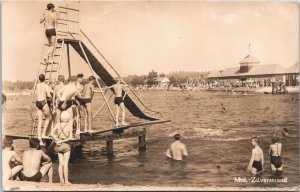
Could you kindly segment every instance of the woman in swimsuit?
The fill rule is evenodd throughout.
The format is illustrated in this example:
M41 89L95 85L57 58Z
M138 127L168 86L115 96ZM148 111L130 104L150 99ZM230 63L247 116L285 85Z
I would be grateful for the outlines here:
M282 145L279 141L279 137L278 139L277 135L274 135L272 139L272 144L270 146L269 152L271 159L271 170L274 171L282 171L283 167L281 155L282 149Z
M43 14L40 20L40 23L44 23L45 29L45 34L47 38L49 44L49 48L47 53L44 58L45 62L53 62L53 58L52 57L53 55L56 38L56 30L55 30L57 23L57 19L58 17L56 11L54 10L55 6L51 3L50 2L47 6L46 12Z
M51 133L51 137L53 137L56 144L56 147L53 149L58 153L59 163L58 171L59 173L60 183L65 184L70 184L68 177L68 166L71 152L71 148L69 143L67 142L71 140L72 140L73 134L73 128L69 123L70 119L71 121L71 117L70 115L67 111L63 111L61 114L61 125L57 124L56 125L52 130Z
M249 163L248 168L247 170L253 174L254 175L258 174L262 172L263 172L263 170L264 158L262 149L259 147L260 137L259 137L256 136L251 138L251 144L255 147L252 150L252 156Z

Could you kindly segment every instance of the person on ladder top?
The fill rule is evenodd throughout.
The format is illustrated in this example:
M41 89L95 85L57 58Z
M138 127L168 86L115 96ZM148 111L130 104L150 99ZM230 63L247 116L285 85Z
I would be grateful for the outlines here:
M53 61L53 56L55 47L56 35L56 30L57 20L58 16L56 11L54 10L55 6L51 3L50 2L47 6L47 8L40 19L40 23L44 23L45 31L46 36L49 44L49 48L44 58L45 63L52 63Z

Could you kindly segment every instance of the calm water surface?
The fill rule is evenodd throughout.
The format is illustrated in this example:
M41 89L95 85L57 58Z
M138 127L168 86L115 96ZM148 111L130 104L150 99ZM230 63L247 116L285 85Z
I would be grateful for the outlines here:
M193 186L198 187L210 186L263 187L278 187L299 186L299 103L290 99L298 95L268 95L262 94L245 96L241 95L228 95L224 93L168 92L141 92L137 93L149 108L162 112L166 119L172 119L171 123L150 126L147 130L147 151L143 154L138 153L137 138L114 141L114 157L109 159L105 156L105 141L88 142L84 145L82 157L74 159L70 164L70 181L74 183L90 183L136 185L179 186ZM252 136L257 135L263 137L260 145L264 152L265 158L265 171L261 178L270 178L268 151L272 134L275 132L280 134L283 127L289 128L290 136L282 139L284 171L282 177L287 177L288 183L237 183L233 183L234 177L251 177L246 171L251 155L252 147L249 140ZM4 114L5 122L5 132L11 134L29 134L32 124L28 111L30 100L29 96L14 100L8 100L7 109ZM184 137L183 141L187 146L189 154L188 160L182 163L175 163L166 159L165 152L169 145L174 140L170 135L176 132L181 133ZM99 114L94 122L94 126L101 128L110 126L109 119L111 118L107 110ZM19 154L28 146L28 142L20 140L16 142ZM57 160L55 160L55 177L54 181L58 183ZM96 97L95 110L102 104L102 100ZM221 112L221 102L226 107L226 113ZM186 96L190 93L194 99L187 100ZM128 122L135 122L134 118L128 116Z

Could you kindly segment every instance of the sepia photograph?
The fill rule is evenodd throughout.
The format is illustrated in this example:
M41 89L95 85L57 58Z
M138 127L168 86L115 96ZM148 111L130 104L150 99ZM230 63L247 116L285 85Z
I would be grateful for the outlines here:
M118 1L114 0L80 1L43 1L3 0L1 4L1 62L2 94L1 123L2 127L1 182L1 191L299 191L299 42L299 1L206 1L196 0L188 1L148 0Z

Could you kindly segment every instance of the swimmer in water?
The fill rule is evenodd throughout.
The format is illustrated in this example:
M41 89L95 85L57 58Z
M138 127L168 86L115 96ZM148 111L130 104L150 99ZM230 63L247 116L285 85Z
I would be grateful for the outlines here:
M181 138L182 138L180 134L175 134L174 137L175 141L171 144L166 153L166 156L174 160L182 161L183 160L188 156L188 154L187 150L186 145L181 142Z
M289 134L289 132L287 128L283 128L282 133L283 136L288 136Z
M225 107L224 106L222 102L221 104L222 112L225 113L226 111Z
M282 143L279 142L279 138L278 138L275 133L272 139L272 144L270 146L269 152L271 159L271 170L274 171L282 171L283 167L281 155L282 151Z
M259 147L260 137L256 136L255 136L251 138L251 144L255 147L252 150L252 154L247 170L253 174L254 175L259 174L264 171L263 170L264 158L264 157L262 149Z

